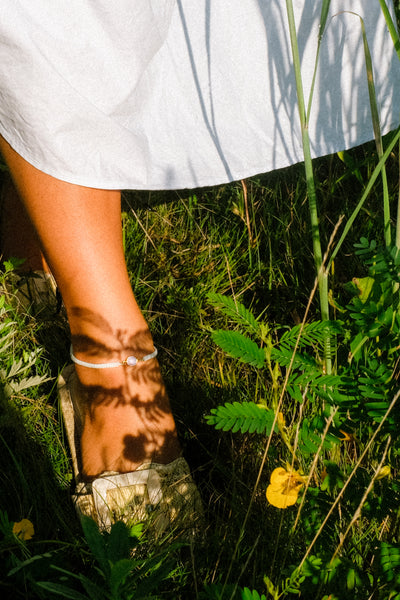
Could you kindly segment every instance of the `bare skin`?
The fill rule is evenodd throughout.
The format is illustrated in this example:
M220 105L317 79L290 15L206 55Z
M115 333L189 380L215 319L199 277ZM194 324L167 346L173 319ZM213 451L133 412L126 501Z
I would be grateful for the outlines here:
M25 261L21 266L21 270L43 270L47 271L48 269L41 251L37 235L32 226L28 216L10 177L4 181L1 193L1 216L0 229L1 251L5 258L18 258Z
M4 139L0 138L0 150L9 168L16 188L29 217L28 225L33 224L33 239L37 236L47 262L58 284L68 316L75 356L86 362L99 363L125 359L129 354L141 358L153 351L153 342L146 322L133 295L125 263L122 240L119 191L87 188L60 181L34 168L12 149ZM81 445L83 473L88 480L105 471L130 472L146 461L168 463L181 455L175 425L157 360L153 359L136 366L97 370L76 365L76 370L81 386L81 395L85 417ZM6 203L13 199L10 191ZM16 237L18 233L14 229L10 234Z

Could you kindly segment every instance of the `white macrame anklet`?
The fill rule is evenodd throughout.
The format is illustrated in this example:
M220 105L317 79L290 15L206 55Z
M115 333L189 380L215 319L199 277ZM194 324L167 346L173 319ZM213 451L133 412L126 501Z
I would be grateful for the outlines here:
M83 361L79 359L73 354L73 349L71 345L70 350L70 356L72 361L77 364L84 367L95 369L115 368L122 366L134 366L138 363L149 361L157 356L158 351L155 347L152 353L147 355L142 358L138 358L132 355L127 357L124 361L113 362L103 363L92 363Z

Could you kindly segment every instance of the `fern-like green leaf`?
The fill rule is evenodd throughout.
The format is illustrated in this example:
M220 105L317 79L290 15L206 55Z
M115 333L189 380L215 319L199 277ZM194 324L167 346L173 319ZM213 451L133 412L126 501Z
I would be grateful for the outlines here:
M359 244L355 244L356 254L362 257L363 262L369 267L370 274L379 276L380 281L390 281L396 283L400 283L400 250L394 245L382 248L378 247L375 241L373 241L369 244L368 240L362 238Z
M288 367L291 363L292 367L292 370L299 369L309 373L318 371L319 373L321 369L315 358L305 353L297 352L292 360L293 352L292 348L278 347L274 347L271 351L271 360L278 362L281 367Z
M243 326L253 332L259 332L259 324L252 313L241 303L231 298L217 293L211 292L206 296L211 305L219 309L227 316L233 319L238 324Z
M315 454L321 445L324 450L331 450L333 446L339 443L339 438L332 433L328 433L323 440L322 438L322 434L325 427L325 420L321 418L314 418L311 423L305 418L302 423L299 434L299 450L304 454Z
M217 345L229 355L255 367L262 368L265 364L265 354L263 349L258 346L255 342L239 332L233 331L217 330L212 332L212 339Z
M211 409L211 414L205 416L206 422L210 425L214 425L217 430L230 431L234 433L238 431L242 433L261 433L269 436L271 434L274 417L274 412L265 407L252 402L235 402L233 403L224 403L226 405ZM277 426L274 430L277 431Z
M395 578L399 578L400 572L400 546L391 544L385 542L381 542L379 550L380 566L383 575L385 580L388 582L392 582Z
M301 324L295 326L286 332L281 336L279 345L287 350L295 348L296 343L298 347L312 346L310 347L318 346L322 347L325 342L326 336L333 337L343 332L343 325L341 321L337 320L338 321L315 321L311 323L307 323L302 326ZM303 327L299 341L297 342L301 328Z

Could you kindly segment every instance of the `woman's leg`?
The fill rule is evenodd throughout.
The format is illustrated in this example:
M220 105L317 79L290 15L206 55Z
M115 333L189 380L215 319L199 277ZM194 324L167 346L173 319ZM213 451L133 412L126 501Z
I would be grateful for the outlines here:
M16 187L39 238L44 254L59 287L68 316L75 356L86 362L101 363L124 359L130 354L140 358L152 352L153 344L149 329L133 295L126 268L122 244L119 192L94 189L73 185L53 178L36 169L19 156L5 141L0 138L0 149L8 165ZM179 456L180 451L174 421L157 361L153 359L135 366L98 370L76 365L78 377L82 385L82 394L85 422L81 444L83 468L86 477L91 478L106 470L129 472L147 460L167 463Z
M0 231L0 241L1 255L0 259L16 258L23 259L24 263L20 266L22 271L48 270L41 252L38 239L27 214L10 177L7 177L3 183L1 191L1 197L0 204L1 208Z

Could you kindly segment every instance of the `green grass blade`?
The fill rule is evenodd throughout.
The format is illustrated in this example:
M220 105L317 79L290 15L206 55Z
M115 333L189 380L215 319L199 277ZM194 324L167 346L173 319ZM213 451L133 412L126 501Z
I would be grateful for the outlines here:
M378 107L376 97L373 72L372 61L367 38L364 21L360 16L361 27L363 39L365 62L367 73L367 79L371 113L376 147L379 159L383 157L383 147ZM384 216L384 236L386 245L389 246L391 242L390 217L389 195L385 163L382 167L383 196Z
M389 10L385 0L379 0L386 22L388 28L393 41L394 47L400 61L400 40L396 26L392 18Z
M286 0L287 14L288 18L289 30L292 53L296 84L298 107L302 129L306 122L306 116L303 85L301 75L301 67L295 22L293 6L292 0Z
M396 133L386 149L382 157L376 166L369 180L366 188L359 202L348 220L341 236L337 243L328 263L326 270L329 270L341 247L348 233L365 202L369 194L387 159L400 138L400 128L398 128Z
M55 583L42 581L39 581L35 584L42 589L48 592L53 596L54 594L63 598L71 600L88 600L88 596L84 595L77 591L62 584Z
M308 122L310 117L311 109L316 77L319 61L320 50L322 38L325 31L327 21L328 17L331 0L323 0L321 11L321 15L320 20L318 38L318 42L313 75L309 98L308 102L307 113L306 117Z
M400 40L396 25L393 20L385 0L379 0L382 11L386 21L387 26L391 35L395 50L400 61ZM400 194L399 192L396 225L396 246L400 248Z

